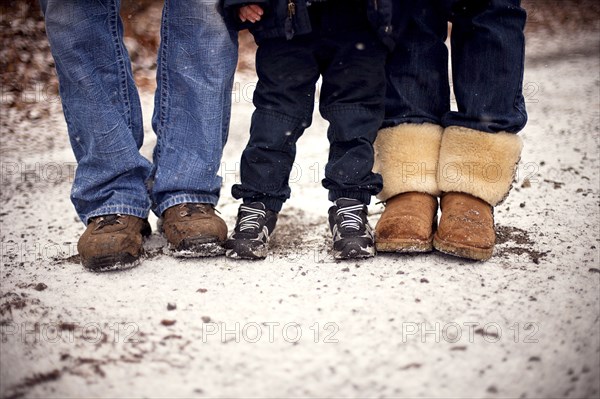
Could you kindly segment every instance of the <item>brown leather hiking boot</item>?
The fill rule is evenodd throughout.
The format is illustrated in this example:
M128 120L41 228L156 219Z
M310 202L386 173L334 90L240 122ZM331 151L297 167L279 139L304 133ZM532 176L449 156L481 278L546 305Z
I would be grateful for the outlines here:
M433 234L437 220L437 211L438 205L437 198L427 193L415 192L408 192L394 196L386 201L386 208L376 226L376 249L381 252L427 252L433 250Z
M441 199L441 206L442 214L439 226L434 237L434 247L439 251L459 257L482 261L491 258L495 242L495 232L492 206L480 199L468 194L457 192L451 192L443 195Z
M91 218L85 231L78 241L77 247L83 266L93 271L108 271L136 266L140 257L143 253L143 237L150 235L151 229L147 220L128 215L113 214Z
M162 229L168 241L170 249L174 251L174 255L180 257L198 257L222 255L225 251L223 245L227 235L227 227L223 219L216 215L214 207L208 204L185 203L168 208L163 214L162 223Z

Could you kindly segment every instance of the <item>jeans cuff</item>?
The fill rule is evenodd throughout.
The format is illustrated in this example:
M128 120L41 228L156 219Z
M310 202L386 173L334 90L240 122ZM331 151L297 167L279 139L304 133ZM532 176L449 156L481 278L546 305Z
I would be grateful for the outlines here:
M169 208L183 203L197 203L210 204L216 206L218 202L219 198L218 196L209 194L177 194L167 198L163 201L154 209L154 213L159 217Z
M149 208L143 208L126 205L105 205L90 213L85 215L81 214L79 216L86 226L91 218L106 215L116 214L129 215L137 217L143 219L147 219L149 212Z
M333 202L340 198L349 198L358 200L367 205L369 205L371 200L371 193L368 191L359 191L337 190L329 190L329 200Z

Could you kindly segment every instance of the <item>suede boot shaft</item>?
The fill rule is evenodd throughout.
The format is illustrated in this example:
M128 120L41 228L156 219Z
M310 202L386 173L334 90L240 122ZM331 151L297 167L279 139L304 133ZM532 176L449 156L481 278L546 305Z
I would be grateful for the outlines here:
M91 218L85 231L79 239L77 247L83 266L94 271L103 271L135 265L143 252L143 237L150 235L151 229L146 219L142 219L134 216L114 214Z
M225 249L222 247L227 235L227 227L223 219L216 215L214 207L209 204L204 204L184 203L167 209L163 215L162 228L171 249L177 252L182 256L210 256L223 254Z
M439 251L456 256L480 261L487 260L492 256L496 238L494 225L493 208L486 202L469 194L453 192L444 194L441 199L441 208L442 214L439 225L435 234L433 243L435 248Z
M433 250L433 236L437 220L437 213L438 205L437 198L427 193L409 192L397 195L387 200L385 209L376 226L376 246L378 251L385 252L427 252Z

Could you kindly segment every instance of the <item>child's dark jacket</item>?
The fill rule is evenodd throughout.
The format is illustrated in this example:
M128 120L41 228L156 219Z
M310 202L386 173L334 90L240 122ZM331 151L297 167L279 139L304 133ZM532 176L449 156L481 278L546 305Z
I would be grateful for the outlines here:
M238 30L249 29L259 44L261 40L272 38L285 38L290 39L297 35L307 34L311 32L311 27L306 0L221 0L225 17L230 26ZM392 11L393 7L399 7L403 1L397 0L366 0L368 5L367 11L369 20L384 44L391 50L404 26L408 12ZM239 7L249 4L256 4L261 6L265 12L261 20L257 23L241 22L238 17ZM349 6L354 3L350 1Z

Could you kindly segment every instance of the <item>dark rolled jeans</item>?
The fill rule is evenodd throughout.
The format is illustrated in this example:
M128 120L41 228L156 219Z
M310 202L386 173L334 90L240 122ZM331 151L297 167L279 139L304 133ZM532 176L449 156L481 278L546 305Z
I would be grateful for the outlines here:
M386 49L369 26L365 16L344 28L339 21L351 21L334 14L329 18L327 13L316 16L312 13L313 34L296 37L292 40L272 39L261 41L257 52L256 67L259 79L253 100L256 108L252 118L250 138L241 158L241 184L233 185L232 194L235 198L243 198L244 202L261 201L271 210L279 212L291 193L288 181L296 153L296 142L311 123L315 99L315 86L321 74L323 78L320 100L320 113L330 124L327 134L330 142L329 157L322 184L328 191L331 202L342 197L354 198L368 204L372 195L376 195L382 188L382 177L372 172L374 159L373 144L384 117L385 69Z
M421 0L415 3L406 31L387 64L388 87L384 128L406 123L432 123L444 126L459 126L492 133L503 131L517 133L526 125L527 117L522 90L523 82L525 41L523 31L527 15L520 5L520 0ZM453 87L458 107L458 111L451 111L448 71L448 52L444 42L447 37L447 21L452 21L452 32L451 36Z

